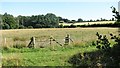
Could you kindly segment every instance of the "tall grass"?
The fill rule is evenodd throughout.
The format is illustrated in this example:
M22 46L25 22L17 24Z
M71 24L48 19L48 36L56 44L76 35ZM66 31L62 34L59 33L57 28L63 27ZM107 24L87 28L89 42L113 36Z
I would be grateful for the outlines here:
M112 32L117 33L118 28L68 28L64 28L56 29L58 28L53 28L51 29L24 29L6 30L2 30L2 36L3 40L5 37L7 42L5 44L1 44L3 45L3 51L2 49L3 55L3 63L1 63L5 66L70 66L72 65L67 62L68 61L70 57L77 53L80 53L94 51L96 50L96 47L91 45L91 41L92 43L97 38L95 34L98 32L104 34L109 35L109 32ZM55 43L52 43L51 47L49 44L49 41L44 43L46 43L46 44L42 44L40 43L42 42L37 42L36 45L36 46L40 45L46 45L48 43L48 45L46 47L42 48L36 48L30 49L26 47L30 41L31 36L32 37L36 37L36 41L41 41L48 39L49 39L50 36L52 36L58 41L64 43L64 39L66 35L66 34L70 34L70 37L74 42L69 45L63 46L62 47ZM4 43L4 40L1 42Z
M56 50L53 49L49 47L45 48L39 48L33 49L25 48L21 49L11 48L10 49L6 51L7 50L3 50L4 55L3 53L4 58L3 59L3 63L1 63L5 66L23 66L21 65L26 66L70 66L72 65L67 62L70 56L71 56L77 53L82 52L82 53L86 51L87 52L96 50L96 48L94 46L81 48L82 47L69 46L63 47L59 47L55 46L55 48Z

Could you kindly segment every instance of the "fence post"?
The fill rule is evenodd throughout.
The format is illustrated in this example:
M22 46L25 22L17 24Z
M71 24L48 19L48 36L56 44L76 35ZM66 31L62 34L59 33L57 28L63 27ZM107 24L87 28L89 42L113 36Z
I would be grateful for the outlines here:
M30 43L28 45L29 48L33 48L32 47L34 48L35 44L35 37L32 37Z
M4 40L4 44L6 45L6 37Z
M50 46L52 43L52 35L50 38Z
M35 44L35 37L33 37L33 48Z
M70 35L68 33L67 36L65 38L65 45L69 45L70 41Z

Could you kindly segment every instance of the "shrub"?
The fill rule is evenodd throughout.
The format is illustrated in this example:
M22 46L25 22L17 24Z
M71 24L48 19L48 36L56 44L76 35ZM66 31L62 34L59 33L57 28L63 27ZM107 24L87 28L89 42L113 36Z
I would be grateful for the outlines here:
M32 26L28 26L28 28L34 28Z
M107 35L101 35L97 33L96 35L98 36L98 40L96 42L97 47L96 45L96 47L101 50L103 50L103 52L102 52L104 55L105 56L101 59L105 61L102 62L106 62L106 64L110 65L119 66L120 60L120 37L116 35L113 35L111 32L110 35L111 39L115 41L113 42L117 42L114 44L113 43L113 47L110 47L110 43L111 44L108 40L106 36Z
M69 27L70 28L74 28L78 26L71 24Z
M59 28L63 28L64 27L62 23L61 25L60 23Z
M8 50L10 48L7 46L2 46L3 51L4 50Z
M10 26L9 25L5 23L2 28L5 29L10 29Z
M96 46L97 44L96 48L104 50L105 52L109 52L111 48L110 45L110 43L107 38L106 35L100 35L97 31L96 35L98 38L96 42Z
M24 44L17 44L13 45L14 48L18 48L18 49L26 47L26 45Z
M23 29L24 27L25 26L21 25L20 24L19 29Z

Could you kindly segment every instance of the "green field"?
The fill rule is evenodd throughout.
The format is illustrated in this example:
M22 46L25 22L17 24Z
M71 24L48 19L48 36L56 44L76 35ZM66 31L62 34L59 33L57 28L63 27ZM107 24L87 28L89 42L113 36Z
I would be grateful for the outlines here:
M96 34L96 32L99 32L101 34L106 34L108 37L110 32L111 33L117 34L118 28L49 28L47 29L18 29L12 30L14 29L8 30L1 30L2 34L2 65L5 66L72 66L72 64L68 63L69 58L74 55L78 53L89 52L91 52L97 50L95 46L91 45L91 43L97 39ZM60 46L57 44L53 42L51 46L50 44L49 46L49 41L46 41L43 45L46 47L42 48L37 47L38 46L43 44L41 42L36 42L36 47L36 48L26 48L28 47L17 49L19 48L13 48L13 45L22 45L27 46L30 41L31 36L37 38L35 39L41 41L47 39L51 36L52 36L62 44L64 44L64 37L67 35L65 34L70 34L70 36L73 41L70 45ZM46 44L47 42L48 44Z
M112 23L112 24L116 22L114 21L98 21L96 22L78 22L73 24L74 23L59 23L59 25L68 26L73 25L71 24L76 25L74 26L81 25L87 25L100 24L107 24Z

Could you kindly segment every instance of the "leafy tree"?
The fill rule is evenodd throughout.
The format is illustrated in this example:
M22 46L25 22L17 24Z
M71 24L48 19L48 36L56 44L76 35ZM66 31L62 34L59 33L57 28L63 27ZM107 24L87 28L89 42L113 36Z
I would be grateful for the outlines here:
M0 28L1 30L3 25L2 20L2 15L0 13Z
M17 28L17 22L13 16L9 14L5 13L3 16L2 21L3 19L3 22L9 25L11 29Z
M20 15L17 17L19 25L23 25L23 16Z
M42 25L41 24L37 24L36 23L35 28L42 28Z
M65 23L69 23L71 21L67 19L63 19L63 20Z
M90 18L90 22L93 22L92 18L91 20Z
M83 22L83 19L79 18L77 22Z
M59 21L63 21L63 18L62 17L58 17Z
M10 29L10 26L9 25L5 23L2 27L4 29Z
M47 13L45 16L45 20L47 27L58 27L59 25L59 20L57 16L56 18L56 15L51 13Z
M112 21L115 21L114 17L113 19L112 17Z
M32 26L28 26L28 28L34 28Z
M113 13L115 13L115 15L112 15L117 19L117 23L120 23L120 15L118 11L116 11L116 8L112 6L111 8Z
M96 21L100 21L98 18Z
M45 16L43 15L39 15L25 16L21 16L19 15L18 17L19 21L19 25L22 25L26 27L31 26L35 28L48 27L58 27L59 23L59 20L57 16L51 13L46 14Z
M23 29L25 27L23 25L19 25L19 29Z
M71 20L72 23L76 23L76 20Z

